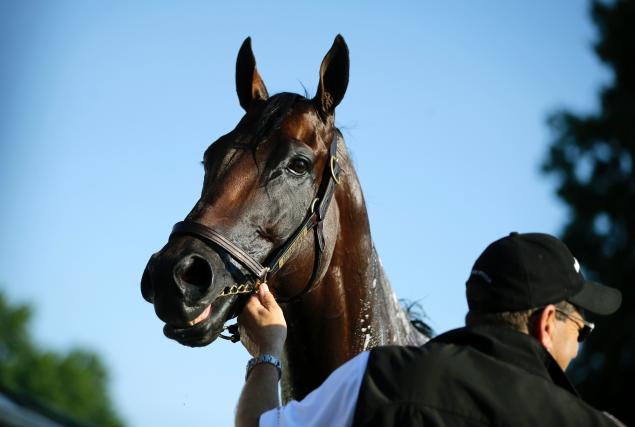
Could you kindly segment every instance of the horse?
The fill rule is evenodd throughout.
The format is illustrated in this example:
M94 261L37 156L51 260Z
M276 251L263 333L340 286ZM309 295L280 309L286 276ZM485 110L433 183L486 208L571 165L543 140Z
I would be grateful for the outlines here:
M380 344L421 345L430 338L413 324L392 290L373 243L363 194L341 132L335 127L335 110L345 95L349 78L349 50L344 38L338 35L321 63L318 88L314 98L285 92L270 96L257 68L249 36L241 45L236 62L236 92L245 114L233 130L212 143L204 153L205 176L200 198L186 218L175 225L166 245L151 257L143 273L141 291L144 299L153 304L157 316L165 323L164 335L186 346L206 346L222 335L227 321L239 313L250 293L265 281L281 305L288 325L288 334L284 349L282 386L284 400L301 399L322 383L331 372L358 353Z

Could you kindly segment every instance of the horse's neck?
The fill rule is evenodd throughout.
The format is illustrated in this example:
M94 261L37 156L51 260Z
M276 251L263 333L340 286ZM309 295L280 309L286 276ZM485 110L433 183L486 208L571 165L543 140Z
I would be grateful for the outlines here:
M340 231L327 272L313 291L300 301L284 308L289 328L286 346L285 373L283 380L283 398L299 399L321 384L332 371L360 352L379 345L394 344L422 344L427 338L414 329L391 287L372 242L366 209L358 180L347 156L343 156L345 176L341 184L342 188L336 195Z
M426 342L428 338L421 334L412 324L409 317L392 288L377 254L373 247L372 256L374 260L373 267L376 271L367 291L367 297L362 306L361 316L358 325L359 334L363 334L363 340L358 338L357 343L364 341L358 351L363 351L379 345L420 345Z

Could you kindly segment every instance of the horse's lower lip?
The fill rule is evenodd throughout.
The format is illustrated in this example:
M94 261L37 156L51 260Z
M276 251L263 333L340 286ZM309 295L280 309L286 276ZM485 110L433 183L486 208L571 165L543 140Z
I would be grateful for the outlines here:
M190 322L195 324L185 327L166 324L163 329L164 335L169 338L175 340L184 345L195 347L205 346L214 341L222 331L227 316L236 298L228 298L221 300L217 299L205 309L201 313L196 319Z
M212 342L221 331L214 331L211 319L209 317L206 319L191 327L181 328L174 327L168 324L164 325L164 333L167 337L175 340L182 344L190 346L203 346Z

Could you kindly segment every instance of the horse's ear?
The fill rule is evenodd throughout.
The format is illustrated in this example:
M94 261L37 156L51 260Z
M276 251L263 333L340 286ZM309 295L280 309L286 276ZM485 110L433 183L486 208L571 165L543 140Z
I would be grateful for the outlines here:
M249 108L250 104L255 100L266 100L268 97L268 93L264 83L261 78L257 70L255 58L252 51L251 44L251 38L247 37L244 41L238 53L236 65L236 89L240 104L246 112Z
M332 114L337 106L343 98L348 85L349 75L349 54L347 45L342 36L338 34L335 39L332 46L323 59L320 69L320 78L317 92L313 101L320 111L328 115Z

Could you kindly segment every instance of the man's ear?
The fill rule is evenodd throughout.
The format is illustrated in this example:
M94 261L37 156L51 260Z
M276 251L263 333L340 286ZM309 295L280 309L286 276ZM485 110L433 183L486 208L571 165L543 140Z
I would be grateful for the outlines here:
M554 343L554 332L556 317L556 305L550 304L543 309L540 314L535 320L534 330L532 334L548 352L553 347Z

